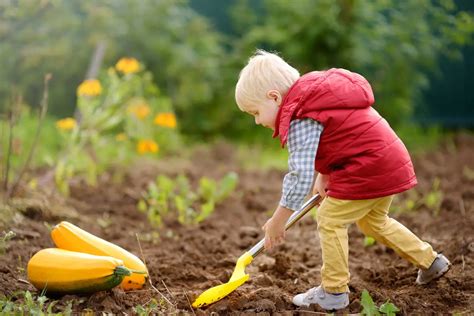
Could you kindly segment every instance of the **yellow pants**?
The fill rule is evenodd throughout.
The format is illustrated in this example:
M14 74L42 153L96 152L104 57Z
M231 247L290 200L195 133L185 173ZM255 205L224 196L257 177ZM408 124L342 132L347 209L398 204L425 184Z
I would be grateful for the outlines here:
M327 292L332 293L349 292L348 285L350 275L348 265L348 226L355 222L363 233L374 238L379 242L391 248L408 261L421 268L429 268L437 254L428 243L422 241L403 225L388 216L388 211L394 196L388 196L380 198L363 200L344 200L328 197L324 199L317 212L318 230L321 244L323 265L321 269L322 285Z

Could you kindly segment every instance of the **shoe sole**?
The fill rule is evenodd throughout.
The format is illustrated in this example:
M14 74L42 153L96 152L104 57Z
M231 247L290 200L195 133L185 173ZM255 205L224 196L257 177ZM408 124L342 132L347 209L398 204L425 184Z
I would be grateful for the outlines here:
M436 279L440 278L442 276L450 269L451 265L451 263L447 263L449 264L446 266L437 273L429 280L424 282L419 282L417 279L416 283L419 285L425 285Z
M317 305L327 311L333 311L340 310L346 308L349 304L349 298L347 298L342 305L344 306L339 305L335 306L334 305L328 306L323 306L318 303L304 304L300 305L296 304L293 302L293 304L299 307L305 307L307 308L311 306L312 305Z
M347 296L347 299L342 303L342 307L341 305L334 306L323 306L318 304L320 307L328 311L333 311L340 310L346 308L349 304L349 299Z
M335 305L323 306L317 303L307 304L298 305L293 302L294 305L301 307L309 307L312 305L317 305L323 309L327 311L335 311L346 308L348 305L349 307L349 298L346 299L342 305Z

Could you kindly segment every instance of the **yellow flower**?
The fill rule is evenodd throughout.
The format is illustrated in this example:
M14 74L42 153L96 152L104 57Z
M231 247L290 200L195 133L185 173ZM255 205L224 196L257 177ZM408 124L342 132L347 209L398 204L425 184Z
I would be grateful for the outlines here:
M138 61L134 58L124 57L119 60L115 66L117 70L125 74L134 73L138 72L140 68L140 65Z
M167 112L169 113L160 113L155 116L154 120L154 124L166 127L172 128L176 128L176 126L177 124L175 115L173 113Z
M84 81L78 86L77 91L77 95L80 96L96 96L100 95L102 91L102 87L99 81L95 79L89 79Z
M120 133L116 135L115 139L118 141L123 141L127 140L127 135L124 133Z
M71 130L76 127L76 120L73 118L66 118L56 121L56 127L62 130Z
M137 118L142 120L143 119L150 113L150 107L145 103L137 103L139 104L135 104L128 107L128 112L129 112L135 115Z
M153 153L157 153L159 149L159 147L157 143L152 140L140 140L137 145L137 152L140 154Z

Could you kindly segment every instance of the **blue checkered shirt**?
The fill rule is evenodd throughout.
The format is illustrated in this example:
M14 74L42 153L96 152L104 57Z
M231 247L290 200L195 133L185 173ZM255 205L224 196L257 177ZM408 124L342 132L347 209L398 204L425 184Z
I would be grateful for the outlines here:
M320 123L314 120L307 118L308 119L295 120L291 121L288 136L287 146L289 153L288 163L289 169L283 180L282 196L279 204L282 206L292 210L298 210L303 203L305 198L310 191L312 186L315 170L315 159L318 146L323 127Z

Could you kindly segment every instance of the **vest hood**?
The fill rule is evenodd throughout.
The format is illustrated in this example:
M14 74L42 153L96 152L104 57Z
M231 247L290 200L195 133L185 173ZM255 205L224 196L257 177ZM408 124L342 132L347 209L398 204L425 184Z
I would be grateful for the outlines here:
M374 102L374 97L372 89L367 80L362 76L344 69L333 68L326 71L316 71L308 73L299 78L290 88L283 100L278 112L275 124L274 138L280 135L280 140L283 148L287 140L287 133L290 122L294 114L299 116L304 113L295 113L295 111L302 111L301 104L304 103L312 105L308 110L315 111L337 109L354 109L370 107Z

